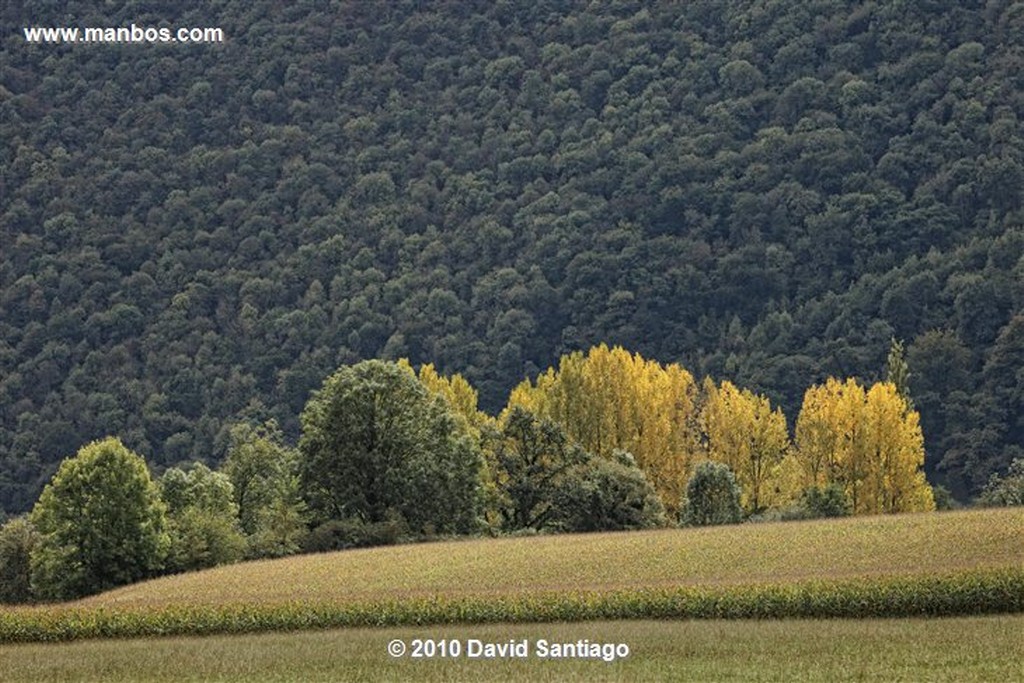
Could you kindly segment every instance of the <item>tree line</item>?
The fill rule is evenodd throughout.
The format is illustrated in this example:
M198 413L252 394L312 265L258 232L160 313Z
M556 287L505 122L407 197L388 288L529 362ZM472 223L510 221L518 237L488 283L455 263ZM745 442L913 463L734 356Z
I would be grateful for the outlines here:
M888 373L893 380L865 387L853 379L833 380L808 388L792 434L783 413L764 397L725 381L696 381L686 369L605 345L564 356L559 364L513 390L503 411L494 417L478 409L476 390L461 376L441 376L433 366L375 360L339 367L312 395L301 414L302 436L292 447L273 423L235 425L227 457L215 471L201 462L166 469L154 478L144 459L113 436L89 444L64 460L29 515L8 521L0 533L0 576L4 601L68 599L165 573L194 570L242 560L461 535L592 531L933 510L937 500L923 473L923 442L918 414L900 389L905 370L899 345L893 344ZM1021 480L1017 470L990 483L990 504L1021 504Z

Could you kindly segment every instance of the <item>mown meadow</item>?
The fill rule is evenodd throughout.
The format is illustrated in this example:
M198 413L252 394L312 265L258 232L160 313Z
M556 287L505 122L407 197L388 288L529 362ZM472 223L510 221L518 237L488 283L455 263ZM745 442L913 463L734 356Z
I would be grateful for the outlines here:
M199 637L149 638L0 646L0 657L6 683L71 680L110 683L186 682L387 681L636 681L641 680L742 681L795 681L884 680L969 682L1018 680L1024 655L1024 614L937 619L609 621L582 623L464 625L454 626L337 629L324 631ZM481 639L493 641L546 638L565 642L585 637L593 641L628 643L631 655L611 663L592 660L484 660L465 657L427 660L389 657L386 643L397 638L408 642L415 638Z
M0 610L0 643L150 635L195 635L368 626L575 621L614 619L878 617L944 616L1024 611L1024 513L1017 508L634 532L465 540L337 552L239 564L136 584L70 603Z

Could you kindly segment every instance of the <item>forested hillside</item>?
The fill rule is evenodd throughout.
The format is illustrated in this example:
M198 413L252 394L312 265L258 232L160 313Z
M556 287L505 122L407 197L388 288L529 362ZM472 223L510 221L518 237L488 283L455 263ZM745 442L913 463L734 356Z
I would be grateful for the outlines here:
M966 499L1024 447L1024 2L952 2L553 2L211 2L190 10L175 2L53 3L31 0L0 7L0 508L26 510L61 460L92 439L115 433L158 469L191 459L220 460L233 422L275 417L293 439L309 393L342 362L403 357L469 378L491 413L504 405L510 389L569 352L605 341L761 392L794 417L806 388L831 376L880 379L892 337L906 341L912 395L926 436L928 477ZM222 26L228 39L221 45L28 45L20 30L27 25L128 26Z

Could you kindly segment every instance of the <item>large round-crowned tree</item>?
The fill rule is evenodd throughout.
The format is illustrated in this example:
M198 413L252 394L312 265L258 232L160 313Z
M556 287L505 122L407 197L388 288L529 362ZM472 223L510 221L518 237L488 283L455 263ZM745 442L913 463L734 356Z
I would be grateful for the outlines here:
M315 392L302 413L300 481L302 490L315 522L350 519L372 524L389 520L399 513L413 532L461 533L470 531L477 522L481 459L478 447L442 397L431 395L406 366L374 360L340 368Z
M132 452L113 437L88 444L62 463L50 484L46 486L31 514L31 520L42 536L32 555L32 582L37 596L46 599L66 599L101 591L151 576L160 570L169 545L164 505L142 457Z

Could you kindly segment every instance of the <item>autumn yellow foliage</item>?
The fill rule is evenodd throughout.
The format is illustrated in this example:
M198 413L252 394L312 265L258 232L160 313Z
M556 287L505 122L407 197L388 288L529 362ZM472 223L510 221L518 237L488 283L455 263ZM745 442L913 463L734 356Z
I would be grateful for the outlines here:
M399 359L398 365L415 374L421 383L430 393L444 398L453 409L456 414L464 418L467 426L474 430L478 430L491 419L488 415L478 409L478 393L462 375L457 373L450 377L439 374L433 364L423 364L417 374L407 359Z
M704 383L704 401L699 419L708 459L727 464L735 474L742 490L741 503L747 513L755 513L785 501L781 479L783 461L789 449L789 438L785 416L779 408L773 410L767 398L739 388L726 380L718 386L708 378Z
M876 383L867 390L851 378L843 382L831 377L825 384L811 387L806 393L796 427L794 456L802 472L804 486L820 486L833 482L842 485L856 514L904 512L933 510L935 506L933 495L921 469L924 462L924 447L918 412L910 409L892 383Z
M807 390L791 444L785 415L765 397L726 381L717 384L709 378L699 386L689 372L677 364L663 365L621 348L601 345L584 352L576 352L562 357L557 368L550 368L533 382L526 380L512 391L506 411L518 406L558 423L572 439L591 452L608 458L617 449L631 452L654 485L668 511L677 513L686 482L698 461L713 460L731 467L742 489L742 504L748 515L792 504L804 489L838 483L845 491L855 514L934 510L934 498L923 474L924 448L919 417L892 383L878 383L866 388L853 379L828 381Z
M578 352L562 357L558 367L540 375L535 382L525 381L512 391L507 410L517 406L560 424L569 437L594 454L609 458L617 449L630 452L647 475L669 512L676 511L698 449L696 430L696 402L697 386L691 374L677 364L663 365L618 347L612 348L602 344L589 350L586 355Z

